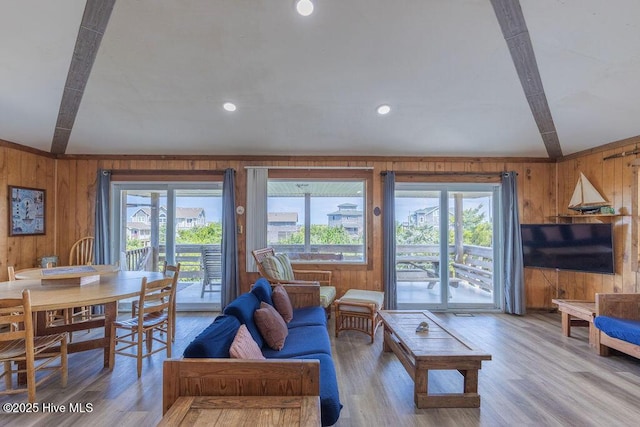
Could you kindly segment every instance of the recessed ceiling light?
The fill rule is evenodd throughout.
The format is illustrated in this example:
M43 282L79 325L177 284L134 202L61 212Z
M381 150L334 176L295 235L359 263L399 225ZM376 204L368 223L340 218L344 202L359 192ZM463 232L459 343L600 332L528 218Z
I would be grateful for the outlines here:
M297 0L296 5L296 9L299 14L303 16L308 16L312 14L314 9L314 5L312 1L310 0Z
M377 109L378 110L376 110L379 115L384 115L388 114L391 110L391 108L389 105L385 104L378 106Z
M231 112L237 111L236 110L237 108L235 104L230 102L225 102L223 105L223 107L226 111Z

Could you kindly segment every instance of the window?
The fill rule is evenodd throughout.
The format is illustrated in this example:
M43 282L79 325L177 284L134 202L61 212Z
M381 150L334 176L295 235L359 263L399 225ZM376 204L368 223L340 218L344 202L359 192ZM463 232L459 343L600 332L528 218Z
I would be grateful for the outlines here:
M340 173L324 171L325 177L292 177L293 171L269 171L269 178L267 184L267 244L279 252L287 253L293 261L321 262L366 263L367 217L367 181L366 177L339 177Z
M201 266L201 250L203 246L220 246L222 231L222 181L200 182L154 182L121 182L113 183L112 192L112 210L114 253L127 270L162 270L165 259L170 264L181 262L181 267L177 297L178 309L217 310L220 306L220 295L219 286L214 286L214 292L203 292L203 274Z
M396 234L396 256L397 300L399 309L494 309L499 307L500 289L494 285L500 272L499 241L499 186L495 184L397 182L395 194Z

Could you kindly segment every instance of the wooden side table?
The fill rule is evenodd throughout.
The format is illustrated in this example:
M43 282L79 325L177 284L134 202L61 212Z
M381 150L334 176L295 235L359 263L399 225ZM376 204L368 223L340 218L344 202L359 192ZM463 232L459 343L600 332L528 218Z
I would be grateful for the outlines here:
M558 309L562 315L562 327L563 335L569 337L572 326L578 326L589 327L589 343L590 347L596 347L597 339L596 335L597 331L593 323L596 314L595 307L595 302L591 301L580 300L552 299L552 302L558 305Z

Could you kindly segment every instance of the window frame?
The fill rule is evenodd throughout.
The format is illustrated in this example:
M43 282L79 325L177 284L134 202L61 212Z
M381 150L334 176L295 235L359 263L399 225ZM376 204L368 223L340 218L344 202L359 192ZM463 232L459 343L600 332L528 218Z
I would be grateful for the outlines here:
M364 183L363 199L364 197L363 216L363 261L357 261L292 260L292 263L298 265L321 265L347 267L350 266L360 267L365 266L372 269L373 261L372 250L373 228L373 222L371 213L373 210L373 170L368 169L269 169L267 180L276 179L318 181L337 181L360 180Z

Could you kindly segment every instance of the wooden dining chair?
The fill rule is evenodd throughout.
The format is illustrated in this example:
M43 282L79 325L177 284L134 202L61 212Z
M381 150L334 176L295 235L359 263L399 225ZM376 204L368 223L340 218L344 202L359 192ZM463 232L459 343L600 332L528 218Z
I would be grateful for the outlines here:
M116 354L124 356L137 358L137 373L140 378L142 371L142 360L165 349L167 358L171 358L171 350L173 331L173 312L171 308L174 302L176 290L174 283L178 280L174 277L148 281L145 276L142 280L137 312L136 316L129 319L113 322L111 329L111 334L109 368L113 370ZM159 345L154 348L154 342Z
M34 337L33 320L33 315L29 290L22 290L22 299L0 299L0 326L9 325L9 328L4 328L5 332L0 331L0 362L3 362L4 369L0 377L4 377L5 385L4 390L0 390L0 395L13 394L27 392L29 402L34 403L36 399L36 387L60 370L62 387L66 387L68 370L67 365L67 337L66 333ZM17 374L26 374L26 387L21 386L18 382ZM51 371L46 374L36 377L37 371ZM15 389L13 377L16 373ZM59 364L53 363L59 358Z
M175 335L177 294L177 287L178 283L181 264L177 262L177 265L171 265L164 261L163 269L163 273L164 277L173 278L174 280L174 287L176 287L176 297L173 302L171 309L173 313L172 316L173 324L172 331L173 333L172 338L172 342L176 341L175 340ZM132 317L136 317L137 313L138 301L133 300L131 305L132 311Z
M50 326L53 326L61 324L66 324L71 323L71 309L63 309L59 310L46 311L47 324ZM8 277L9 281L13 281L17 280L14 266L8 266ZM51 268L52 264L48 263L46 268ZM69 336L70 341L72 336Z
M171 327L172 335L172 342L175 342L176 324L176 316L177 294L177 289L181 265L179 262L175 265L168 265L165 260L163 272L166 277L170 277L174 279L173 285L175 289L175 296L171 307L172 315L171 317L172 321L172 329Z
M86 265L94 263L94 237L89 236L78 239L73 245L70 251L69 256L69 265Z
M87 236L79 239L72 245L69 255L69 266L80 265L90 265L94 263L94 248L95 238L91 236ZM77 307L70 310L69 316L72 318L78 318L84 320L92 319L92 309L89 305L83 307Z

